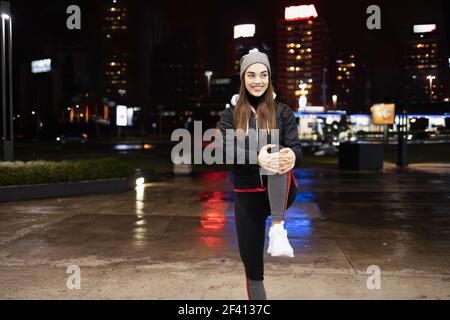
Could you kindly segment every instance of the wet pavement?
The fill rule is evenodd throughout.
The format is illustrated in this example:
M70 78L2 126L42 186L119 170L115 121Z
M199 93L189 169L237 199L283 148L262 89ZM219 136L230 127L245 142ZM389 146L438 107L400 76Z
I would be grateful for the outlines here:
M5 203L0 203L0 299L246 299L243 267L238 252L234 221L234 210L231 174L225 172L210 172L189 176L176 176L146 183L144 187L116 194ZM412 165L403 171L387 164L382 172L359 171L342 171L331 168L300 168L294 171L300 187L296 201L286 214L286 227L296 258L276 258L265 255L265 283L268 299L450 299L450 164ZM66 282L71 275L66 269L76 264L81 270L81 289L67 289ZM380 268L380 289L368 289L369 265Z

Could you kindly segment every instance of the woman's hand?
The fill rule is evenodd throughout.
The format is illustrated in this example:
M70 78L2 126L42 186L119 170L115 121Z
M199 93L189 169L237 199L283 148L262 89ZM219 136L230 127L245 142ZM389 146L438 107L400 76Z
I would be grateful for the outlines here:
M278 158L279 152L270 154L266 151L276 146L276 145L272 144L269 144L262 147L258 155L258 162L259 166L271 172L276 173L278 172Z
M277 145L270 144L261 148L260 152L258 156L258 164L263 168L271 172L281 174L287 173L289 171L295 166L296 157L294 153L291 148L284 148L279 152L268 154L267 150L272 148Z
M279 153L279 161L278 174L283 174L289 172L295 165L296 158L295 154L291 148L283 148Z

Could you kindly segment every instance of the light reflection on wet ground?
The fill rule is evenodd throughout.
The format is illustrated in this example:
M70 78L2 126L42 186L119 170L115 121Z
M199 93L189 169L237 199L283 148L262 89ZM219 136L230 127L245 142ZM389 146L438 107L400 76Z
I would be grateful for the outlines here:
M228 172L211 172L190 176L171 176L147 183L141 188L117 194L17 202L0 204L0 267L11 265L50 265L74 259L93 259L99 263L135 261L195 262L216 258L240 261L235 230L232 179ZM311 265L315 268L341 268L364 274L368 265L377 264L384 270L396 271L409 270L435 275L450 275L450 170L429 173L425 169L401 172L393 169L380 172L348 172L331 169L297 168L295 174L300 187L295 202L286 214L286 227L296 255L294 259L281 261L267 256L269 262L300 266ZM267 232L271 222L270 217L267 221Z

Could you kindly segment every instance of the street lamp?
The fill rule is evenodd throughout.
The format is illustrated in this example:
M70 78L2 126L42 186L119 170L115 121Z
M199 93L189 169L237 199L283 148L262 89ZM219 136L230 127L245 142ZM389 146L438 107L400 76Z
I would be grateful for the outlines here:
M209 70L205 72L205 76L207 77L207 87L208 91L207 92L209 97L210 91L210 80L213 73L211 72L213 71L209 71Z
M300 91L299 105L300 109L301 112L305 111L307 103L307 98L306 96L308 93L307 89L306 91L307 85L307 84L302 81L299 85Z
M436 77L432 75L428 75L427 78L429 80L430 84L429 95L430 95L429 99L430 97L430 102L432 102L432 82Z
M333 95L332 98L333 108L335 109L337 105L337 101L338 97L337 95Z
M35 116L35 120L33 120L35 123L35 127L36 131L35 140L36 143L39 143L39 131L41 127L40 122L41 124L40 120L39 115L36 111L32 110L31 113L34 119Z
M2 117L3 121L2 125L3 129L2 135L3 137L2 141L3 145L3 161L12 161L14 157L13 156L13 112L12 63L12 23L10 15L10 3L5 1L0 1L0 5L1 25L0 24L1 41L0 45L1 49L1 70L2 94Z

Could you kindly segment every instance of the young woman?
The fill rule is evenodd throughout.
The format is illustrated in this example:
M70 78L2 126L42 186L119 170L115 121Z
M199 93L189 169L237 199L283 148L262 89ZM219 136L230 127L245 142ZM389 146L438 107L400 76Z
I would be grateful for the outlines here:
M277 101L271 81L271 69L267 55L260 52L252 52L242 57L240 63L241 84L239 94L232 97L232 106L222 113L219 125L224 140L225 154L230 157L228 150L232 150L235 194L235 217L240 255L244 265L248 298L252 300L266 300L264 284L264 266L263 262L266 218L272 215L272 225L269 232L269 241L268 252L273 256L284 256L293 257L293 250L287 238L287 232L284 228L284 212L293 203L297 190L297 185L292 169L302 161L302 154L298 131L293 112L290 107ZM251 161L251 149L256 144L250 133L256 129L257 161ZM243 155L244 161L239 161L239 154ZM230 139L230 131L235 133Z

